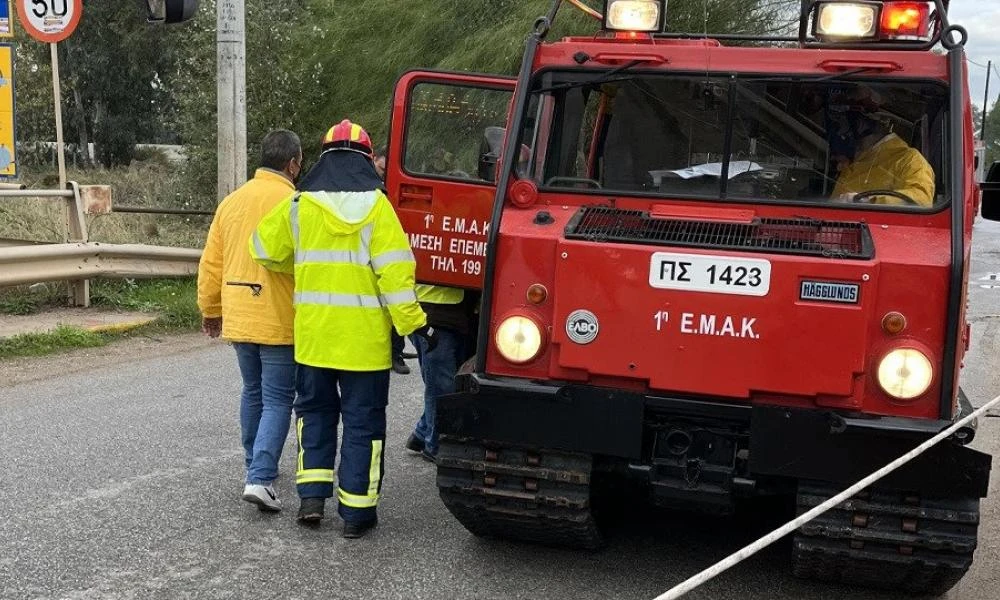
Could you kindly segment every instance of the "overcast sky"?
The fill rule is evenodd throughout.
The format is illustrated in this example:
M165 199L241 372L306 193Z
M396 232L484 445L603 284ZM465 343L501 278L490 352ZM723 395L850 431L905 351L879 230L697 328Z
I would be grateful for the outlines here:
M969 31L969 41L966 47L968 58L983 67L969 63L970 91L974 103L981 105L984 97L987 61L992 60L994 69L990 85L990 104L994 102L1000 93L1000 36L1000 0L952 0L949 14L951 22L963 25Z

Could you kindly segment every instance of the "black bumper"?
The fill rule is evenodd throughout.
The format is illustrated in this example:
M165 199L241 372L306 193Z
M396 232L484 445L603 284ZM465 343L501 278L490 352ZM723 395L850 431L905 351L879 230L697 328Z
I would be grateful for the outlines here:
M723 423L746 432L750 454L749 475L755 477L782 477L850 485L899 457L950 425L952 422L883 417L857 417L829 411L746 405L705 400L661 397L620 390L575 385L551 386L518 379L494 379L475 374L459 375L459 392L438 399L437 428L442 435L523 446L565 450L643 462L644 428L650 414ZM952 439L939 444L885 479L886 486L932 494L986 497L992 457L966 447Z

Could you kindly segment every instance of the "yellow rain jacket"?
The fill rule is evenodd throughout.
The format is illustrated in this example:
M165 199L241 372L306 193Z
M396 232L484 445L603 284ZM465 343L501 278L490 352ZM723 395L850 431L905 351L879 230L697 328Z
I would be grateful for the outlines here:
M832 194L832 198L838 198L845 194L854 194L876 190L891 190L904 194L915 201L920 207L929 207L933 205L935 192L935 177L933 169L920 152L910 146L895 134L890 134L874 146L860 153L840 174ZM902 199L892 196L877 196L872 199L872 203L881 204L903 205L909 204Z
M380 190L365 192L303 192L285 200L263 219L249 243L250 253L258 263L272 270L295 274L295 356L297 362L310 366L352 371L386 370L390 367L390 327L394 326L400 335L407 335L426 324L426 316L418 304L414 290L416 263L405 234L388 199Z
M460 304L464 298L464 290L455 288L425 284L417 284L415 289L419 301L423 303L449 305Z
M198 282L198 307L206 318L223 317L222 337L230 341L274 345L289 345L293 343L293 324L294 312L292 304L293 282L289 275L271 272L256 264L246 252L246 243L263 217L295 190L292 183L280 173L267 169L258 169L252 179L224 199L216 211L199 265Z

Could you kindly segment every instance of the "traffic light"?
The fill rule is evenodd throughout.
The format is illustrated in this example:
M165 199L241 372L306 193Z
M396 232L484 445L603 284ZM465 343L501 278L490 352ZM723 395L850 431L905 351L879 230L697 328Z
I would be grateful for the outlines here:
M198 0L139 0L140 4L144 7L148 22L155 23L179 23L187 20L193 17L197 10L198 6Z

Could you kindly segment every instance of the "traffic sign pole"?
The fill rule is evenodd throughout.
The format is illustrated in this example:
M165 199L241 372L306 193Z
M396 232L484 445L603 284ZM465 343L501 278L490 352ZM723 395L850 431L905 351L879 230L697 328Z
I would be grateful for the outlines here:
M50 45L55 111L58 162L60 185L62 189L66 189L67 181L65 166L65 151L63 137L61 94L57 43L70 36L79 24L83 8L82 0L17 0L18 15L25 30L34 38Z
M53 84L53 88L55 103L55 112L56 138L60 189L66 189L67 183L67 178L65 164L65 149L63 135L63 129L61 99L61 92L57 43L50 43ZM88 148L83 151L88 152Z

